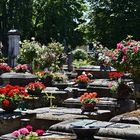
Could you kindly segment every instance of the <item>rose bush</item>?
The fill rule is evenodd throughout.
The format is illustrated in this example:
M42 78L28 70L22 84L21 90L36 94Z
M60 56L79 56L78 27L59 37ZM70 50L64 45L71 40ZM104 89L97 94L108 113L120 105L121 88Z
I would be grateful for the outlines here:
M140 42L138 41L132 40L132 38L133 37L129 36L124 40L123 40L117 44L117 47L114 51L113 49L111 56L110 54L112 66L118 70L119 71L129 72L132 73L133 78L135 78L139 76L140 76Z

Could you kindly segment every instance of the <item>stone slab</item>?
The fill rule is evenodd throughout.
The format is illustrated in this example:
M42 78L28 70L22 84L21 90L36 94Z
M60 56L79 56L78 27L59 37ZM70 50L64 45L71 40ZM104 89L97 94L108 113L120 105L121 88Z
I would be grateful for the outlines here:
M30 73L20 73L10 72L8 73L4 73L0 76L3 82L3 85L9 84L14 85L25 86L31 82L33 82L38 79L37 76L33 75Z
M14 131L16 129L21 127L21 122L20 120L24 118L27 118L31 120L29 121L33 121L35 119L36 115L37 114L33 113L26 111L26 112L27 113L23 112L17 110L12 113L5 113L5 110L4 112L1 108L0 111L0 135L8 133Z
M130 112L119 115L116 116L111 119L110 122L119 122L117 123L121 122L126 123L136 124L140 124L140 109Z
M84 112L84 114L80 114L82 113L81 109L75 108L68 108L62 107L52 108L46 107L44 108L36 109L34 110L30 110L30 112L33 112L37 114L37 119L49 120L54 121L59 121L57 120L61 121L73 118L90 118L100 120L109 120L112 116L112 114L110 110L99 110L92 112Z
M54 125L49 128L50 131L57 131L62 132L73 133L73 132L72 128L75 127L79 126L83 128L85 127L90 129L92 127L96 127L100 128L100 129L97 134L97 136L108 137L114 138L131 139L140 139L140 125L128 124L121 123L107 122L98 121L94 120L78 119L72 119L74 120L69 120L62 122L59 123Z

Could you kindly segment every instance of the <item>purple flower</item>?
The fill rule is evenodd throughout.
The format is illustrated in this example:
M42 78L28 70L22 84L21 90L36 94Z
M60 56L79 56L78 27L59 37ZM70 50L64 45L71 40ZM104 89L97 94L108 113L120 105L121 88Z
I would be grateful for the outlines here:
M16 137L18 137L20 135L20 131L16 131L18 130L15 131L11 134Z

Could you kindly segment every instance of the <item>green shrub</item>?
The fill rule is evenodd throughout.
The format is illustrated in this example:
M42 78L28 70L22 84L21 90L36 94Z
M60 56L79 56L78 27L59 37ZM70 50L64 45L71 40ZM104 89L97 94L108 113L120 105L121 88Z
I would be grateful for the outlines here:
M73 53L74 59L78 60L82 59L80 60L86 60L88 57L88 55L86 51L82 49L77 49L73 51Z

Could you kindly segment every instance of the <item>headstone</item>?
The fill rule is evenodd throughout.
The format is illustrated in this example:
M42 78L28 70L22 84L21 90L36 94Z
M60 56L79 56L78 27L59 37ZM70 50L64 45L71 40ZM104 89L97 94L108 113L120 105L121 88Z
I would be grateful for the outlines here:
M68 66L68 71L72 71L73 69L72 63L73 61L73 55L70 51L67 56L68 58L67 62Z
M15 29L12 29L8 31L8 45L9 43L8 52L8 62L9 66L14 67L16 66L16 59L19 53L19 49L20 45L19 43L20 39L20 35L19 31Z

